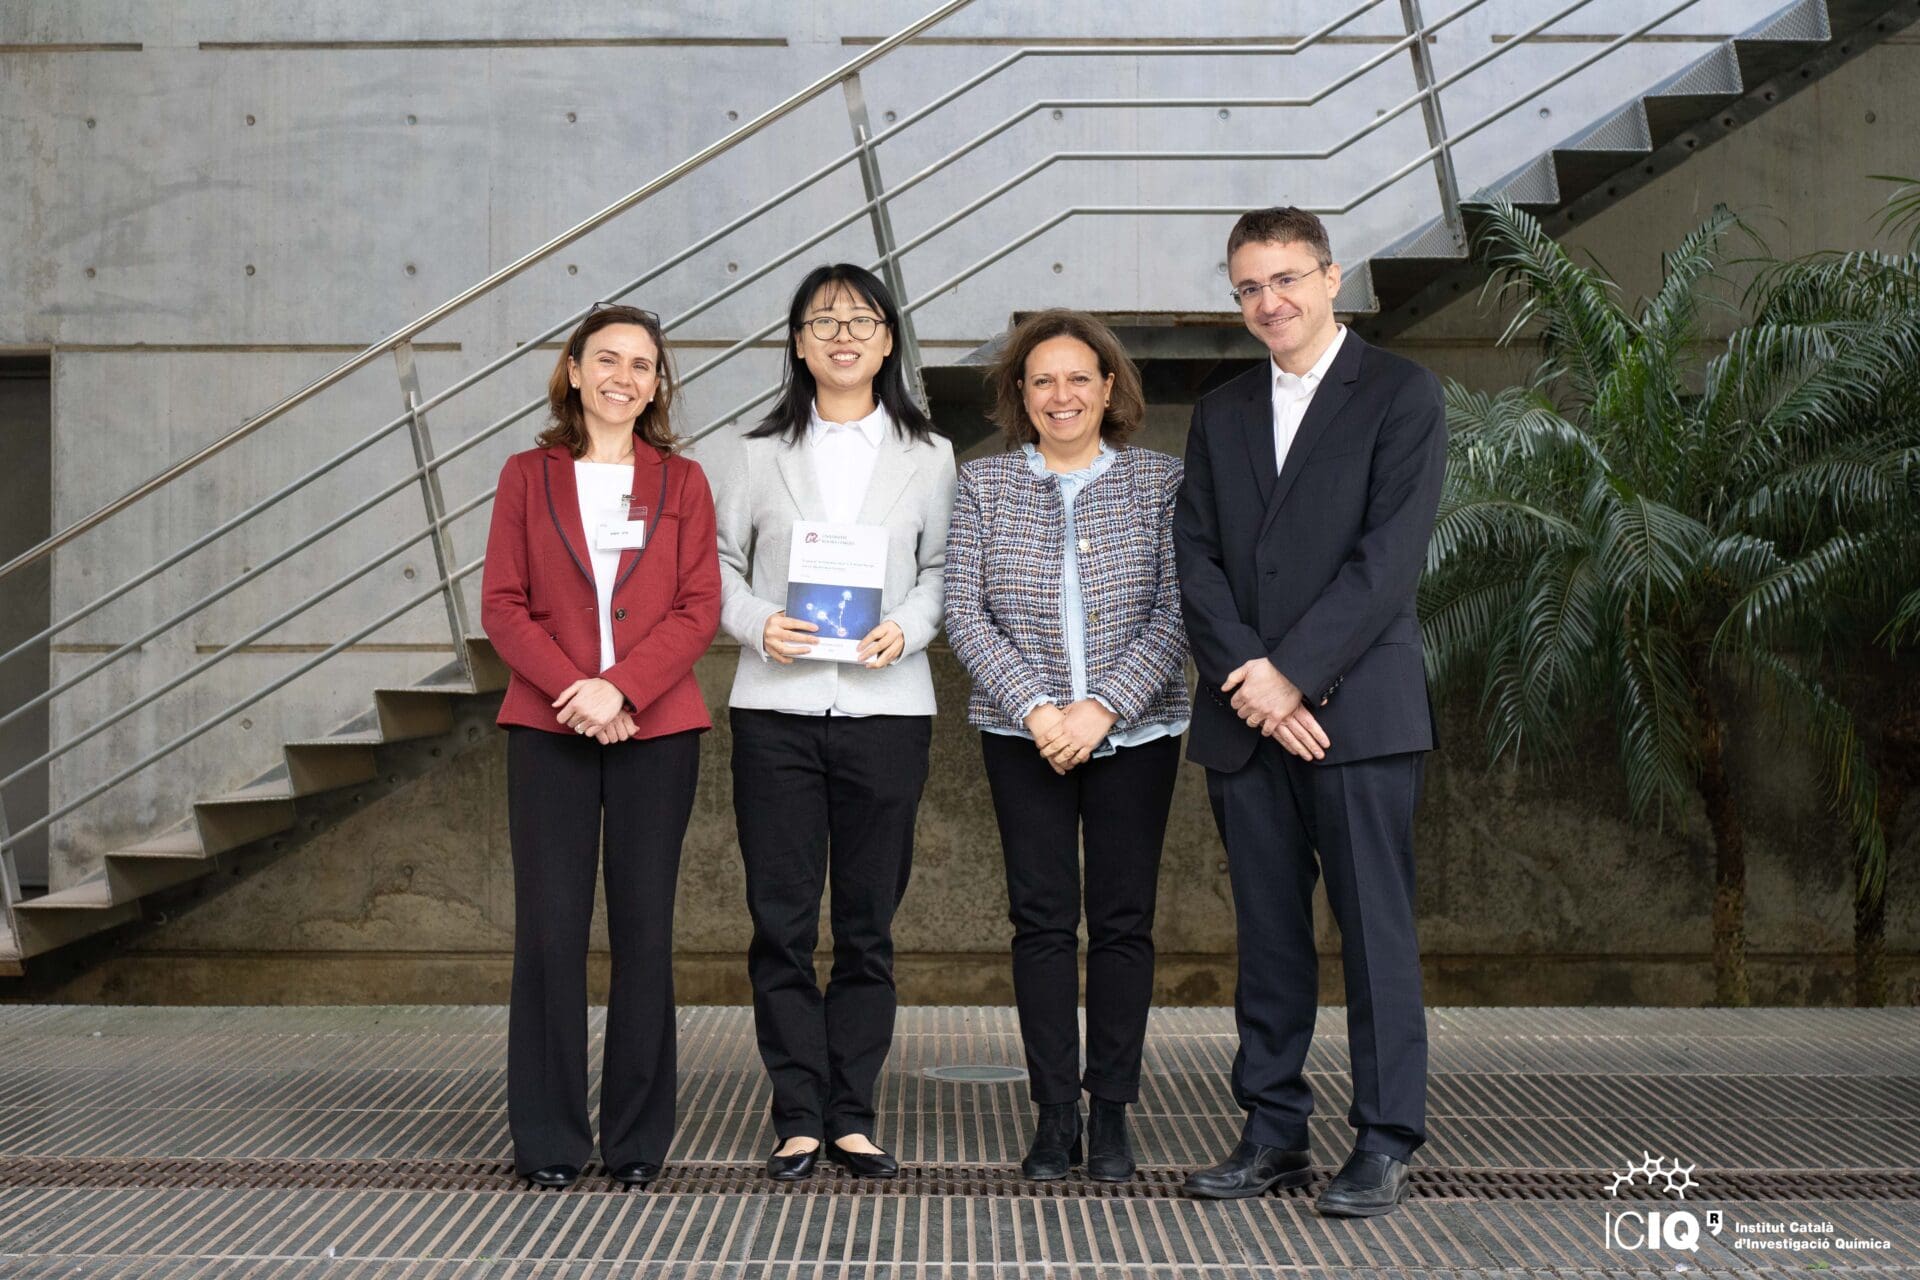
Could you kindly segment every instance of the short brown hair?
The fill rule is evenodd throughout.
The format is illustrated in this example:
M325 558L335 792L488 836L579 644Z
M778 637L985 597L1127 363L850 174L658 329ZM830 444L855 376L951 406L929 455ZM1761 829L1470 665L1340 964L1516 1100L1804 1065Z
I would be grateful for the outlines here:
M589 336L614 324L633 324L645 330L656 345L658 382L655 395L635 423L635 439L663 452L671 452L677 443L670 422L675 377L661 323L655 313L623 305L598 306L582 320L566 342L548 382L548 400L552 419L536 439L537 448L565 447L576 460L585 453L588 443L580 392L571 384L569 361L579 362Z
M1026 361L1036 346L1050 339L1065 336L1080 340L1095 353L1101 376L1113 375L1113 386L1100 426L1101 437L1115 446L1123 443L1140 428L1146 407L1139 374L1119 340L1105 324L1088 313L1067 309L1050 309L1033 314L1018 324L986 377L995 399L990 418L1001 428L1010 449L1038 439L1028 417L1022 392Z
M1302 243L1313 251L1319 267L1331 266L1333 259L1329 237L1323 221L1314 213L1292 206L1277 206L1246 212L1237 220L1229 236L1227 251L1229 258L1246 243Z

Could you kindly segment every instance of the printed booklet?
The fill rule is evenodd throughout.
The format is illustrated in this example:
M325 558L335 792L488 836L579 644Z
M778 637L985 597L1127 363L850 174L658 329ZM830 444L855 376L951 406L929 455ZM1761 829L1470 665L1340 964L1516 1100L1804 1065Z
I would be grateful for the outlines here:
M858 662L858 642L881 622L882 598L888 543L888 531L882 526L794 521L788 570L787 616L817 625L816 644L803 656L816 660Z

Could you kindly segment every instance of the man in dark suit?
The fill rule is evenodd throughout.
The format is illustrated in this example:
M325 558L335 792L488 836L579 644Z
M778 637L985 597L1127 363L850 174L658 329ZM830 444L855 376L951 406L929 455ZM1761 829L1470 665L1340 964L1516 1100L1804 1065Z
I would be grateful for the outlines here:
M1318 981L1311 892L1322 871L1342 937L1353 1087L1354 1152L1316 1202L1322 1214L1365 1217L1390 1212L1406 1196L1409 1158L1424 1140L1426 1034L1414 916L1412 829L1425 752L1435 744L1414 595L1440 498L1446 442L1439 382L1424 368L1367 344L1333 318L1340 273L1320 219L1293 207L1246 213L1229 237L1229 276L1245 322L1272 358L1199 400L1193 411L1175 533L1185 619L1198 672L1188 756L1207 769L1209 795L1230 865L1239 947L1234 1097L1248 1114L1240 1143L1223 1163L1188 1176L1186 1191L1209 1199L1248 1196L1310 1180L1308 1121L1314 1099L1302 1073L1315 1021Z

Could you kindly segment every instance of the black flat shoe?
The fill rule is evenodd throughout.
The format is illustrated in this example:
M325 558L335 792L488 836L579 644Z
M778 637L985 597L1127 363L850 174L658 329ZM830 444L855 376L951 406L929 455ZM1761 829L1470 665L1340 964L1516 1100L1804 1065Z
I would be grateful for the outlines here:
M1356 1150L1316 1199L1315 1207L1321 1215L1332 1217L1372 1217L1391 1213L1408 1195L1410 1188L1410 1169L1406 1163L1383 1153Z
M635 1161L621 1165L610 1173L612 1179L627 1186L643 1188L660 1175L661 1167L657 1163L642 1161Z
M772 1154L767 1159L765 1168L768 1177L774 1181L787 1182L803 1180L813 1175L821 1149L816 1148L789 1155Z
M557 1164L541 1168L524 1175L528 1182L539 1188L546 1189L562 1189L573 1184L579 1178L579 1169L573 1166Z
M1137 1167L1130 1145L1127 1128L1127 1104L1092 1096L1090 1100L1086 1126L1086 1173L1091 1180L1106 1182L1124 1182L1132 1179Z
M855 1176L886 1179L897 1177L900 1167L894 1157L883 1151L869 1153L849 1151L833 1143L826 1143L824 1149L829 1160Z
M1082 1129L1078 1101L1039 1105L1035 1134L1021 1166L1022 1175L1030 1180L1049 1181L1065 1178L1073 1165L1082 1161Z
M1311 1181L1312 1171L1309 1151L1291 1150L1257 1144L1243 1139L1227 1159L1213 1167L1189 1173L1182 1188L1188 1196L1212 1199L1232 1199L1258 1196L1276 1188L1301 1186Z

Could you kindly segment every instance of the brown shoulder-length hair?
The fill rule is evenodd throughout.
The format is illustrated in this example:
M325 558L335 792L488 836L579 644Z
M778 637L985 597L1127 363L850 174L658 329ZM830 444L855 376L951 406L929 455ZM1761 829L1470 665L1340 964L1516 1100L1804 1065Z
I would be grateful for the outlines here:
M561 352L547 385L551 419L535 441L538 448L565 447L576 460L586 452L588 441L580 392L570 384L569 361L580 361L588 338L599 330L614 324L632 324L643 328L655 343L658 361L657 393L635 422L636 439L663 452L671 452L678 444L670 423L674 385L677 380L659 318L654 313L630 306L610 305L595 308L575 328Z
M1097 318L1084 312L1058 308L1037 312L1017 324L1001 354L985 376L993 397L992 420L1001 428L1010 449L1037 440L1037 434L1028 417L1023 392L1026 361L1036 346L1050 339L1065 336L1080 340L1095 353L1102 378L1113 376L1113 386L1099 430L1109 444L1121 445L1139 429L1145 412L1144 397L1138 371L1113 332Z

